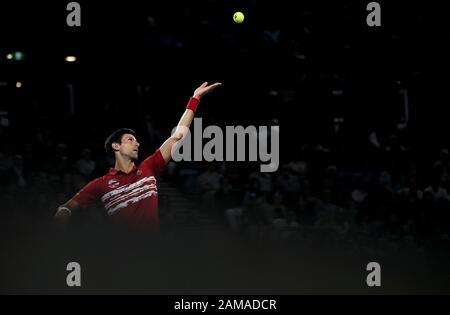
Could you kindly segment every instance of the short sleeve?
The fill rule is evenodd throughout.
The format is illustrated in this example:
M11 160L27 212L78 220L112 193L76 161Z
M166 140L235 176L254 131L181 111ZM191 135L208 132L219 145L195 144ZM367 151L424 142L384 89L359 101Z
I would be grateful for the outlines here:
M87 207L92 205L100 201L100 178L98 178L93 180L81 189L72 199L74 201L78 203L82 207Z
M147 158L141 163L140 167L149 170L153 173L155 177L159 177L164 169L167 163L165 161L159 149L158 148L155 153Z

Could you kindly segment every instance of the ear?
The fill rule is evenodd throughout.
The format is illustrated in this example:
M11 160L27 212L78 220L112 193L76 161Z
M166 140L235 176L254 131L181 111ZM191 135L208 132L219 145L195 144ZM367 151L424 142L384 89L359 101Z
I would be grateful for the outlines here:
M112 147L114 151L118 151L120 149L120 145L117 143L112 143Z

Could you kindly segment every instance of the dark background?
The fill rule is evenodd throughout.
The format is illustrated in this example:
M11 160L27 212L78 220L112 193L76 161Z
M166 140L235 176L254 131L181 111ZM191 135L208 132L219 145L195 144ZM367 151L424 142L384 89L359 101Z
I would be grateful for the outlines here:
M80 1L82 27L66 26L66 3L12 1L0 4L0 184L2 243L1 293L72 292L64 286L65 261L83 257L98 269L88 275L86 292L143 292L250 292L326 293L372 292L365 284L365 266L370 260L386 262L386 292L449 292L448 262L450 169L448 152L450 128L446 116L450 42L444 8L430 3L390 2L380 0L382 27L367 27L367 1L148 1ZM218 163L208 172L208 163L180 163L163 174L160 190L161 217L164 239L161 252L135 245L144 257L131 256L116 268L129 264L114 283L105 280L102 259L127 250L127 246L114 250L106 236L93 243L107 223L100 209L85 210L76 215L66 243L82 249L71 252L63 243L55 242L51 224L55 209L91 179L103 175L111 164L103 152L103 141L114 130L126 126L137 131L144 157L154 151L170 134L194 89L204 81L224 83L222 87L203 100L198 112L204 125L280 125L281 165L277 172L266 177L253 173L259 167L254 163ZM145 261L152 261L161 256L158 281L151 281ZM402 91L408 95L409 117L407 128L397 128L404 121ZM230 209L245 209L234 229L230 222ZM245 23L235 24L231 18L236 10L245 13ZM6 59L7 54L19 51L25 53L22 61ZM161 262L188 259L187 265L166 265ZM367 137L375 131L380 145L371 145ZM166 247L183 250L175 257L164 251ZM104 248L106 256L98 257L92 248ZM68 64L64 57L72 54L78 61ZM362 202L356 201L357 192L366 196ZM336 132L336 117L343 121ZM214 265L223 262L207 272L204 267ZM271 215L261 214L264 206Z

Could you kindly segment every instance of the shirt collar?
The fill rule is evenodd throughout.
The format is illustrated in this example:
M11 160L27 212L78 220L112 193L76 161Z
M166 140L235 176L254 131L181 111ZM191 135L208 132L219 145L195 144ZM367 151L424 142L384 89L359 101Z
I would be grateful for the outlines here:
M126 173L118 169L111 167L109 170L108 175L110 175L115 176L119 174L123 174L127 175ZM138 169L139 168L135 165L134 165L130 173L130 174L137 171Z

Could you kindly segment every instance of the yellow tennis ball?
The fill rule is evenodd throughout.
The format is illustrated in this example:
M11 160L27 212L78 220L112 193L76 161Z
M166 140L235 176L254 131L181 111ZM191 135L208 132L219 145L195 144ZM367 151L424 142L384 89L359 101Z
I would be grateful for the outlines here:
M244 14L241 12L235 12L233 16L233 18L234 22L239 24L243 22L244 20Z

